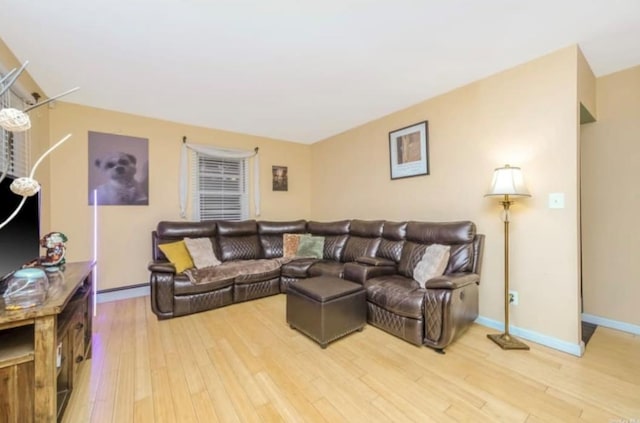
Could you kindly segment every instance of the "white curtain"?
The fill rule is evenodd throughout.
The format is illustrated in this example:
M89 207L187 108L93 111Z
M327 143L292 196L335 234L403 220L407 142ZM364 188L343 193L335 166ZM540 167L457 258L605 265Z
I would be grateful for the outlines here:
M181 166L179 190L180 206L180 214L182 218L186 218L187 191L188 177L188 149L200 154L206 155L217 158L228 159L247 159L253 157L254 167L253 175L254 191L254 200L255 216L260 216L260 197L259 158L258 151L252 151L225 149L206 145L187 143L183 143L181 150Z

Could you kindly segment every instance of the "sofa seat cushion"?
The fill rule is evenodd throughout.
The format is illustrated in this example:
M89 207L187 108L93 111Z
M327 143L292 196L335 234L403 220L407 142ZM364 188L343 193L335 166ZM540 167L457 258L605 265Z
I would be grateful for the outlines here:
M389 275L371 279L365 282L365 287L367 295L367 300L388 311L401 316L423 320L423 315L425 290L420 288L419 283L409 278L398 275Z
M284 276L296 278L306 278L308 275L307 270L314 264L320 260L313 258L302 258L300 259L295 259L287 263L282 265L281 271L281 275Z
M335 277L342 278L344 271L344 267L345 263L340 263L335 261L329 260L321 260L311 265L311 266L308 270L308 274L310 277L323 276L331 276Z
M235 277L234 275L224 274L207 274L207 276L193 276L203 272L194 268L186 271L182 274L176 274L174 282L174 294L177 296L199 294L218 290L232 285ZM214 267L210 269L216 269L219 267ZM192 280L196 280L198 282L193 282Z
M259 282L276 278L279 278L282 262L282 258L277 258L273 259L264 259L241 261L245 265L241 267L241 273L235 279L235 284L243 284Z
M225 262L218 266L199 269L191 269L186 271L184 276L180 275L176 276L175 295L183 295L206 292L226 287L234 283L247 283L258 282L279 277L282 258L277 259L239 260Z

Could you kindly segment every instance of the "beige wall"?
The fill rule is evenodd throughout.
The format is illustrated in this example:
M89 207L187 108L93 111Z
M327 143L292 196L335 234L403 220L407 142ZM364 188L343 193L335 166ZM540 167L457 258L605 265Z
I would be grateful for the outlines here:
M578 65L578 102L583 105L591 115L591 116L595 118L597 114L596 89L596 79L588 63L581 50L578 47L577 51Z
M150 235L159 220L179 220L178 186L180 149L183 135L191 142L247 150L260 149L262 214L259 218L265 220L288 220L308 217L310 209L310 146L246 135L179 124L110 111L80 106L59 101L51 112L51 140L57 140L69 132L74 136L54 154L51 164L52 169L51 192L52 227L68 235L68 260L89 260L92 256L92 232L93 212L87 201L88 183L88 131L111 133L149 139L150 206L102 206L98 208L98 236L99 290L145 283L148 279L147 265L151 256ZM289 166L289 192L274 192L271 188L271 165Z
M637 302L640 297L640 286L636 264L640 250L640 228L636 223L640 206L640 192L638 188L640 177L640 65L632 68L599 78L596 80L598 120L594 123L583 125L581 138L582 150L583 291L585 313L640 326L640 315Z
M513 325L547 335L572 344L579 344L578 214L577 105L577 47L570 47L424 102L312 145L312 218L322 220L350 218L442 221L468 219L477 223L479 232L487 234L480 298L480 315L499 321L503 321L503 230L498 199L483 197L489 186L493 169L506 163L522 166L532 198L519 201L513 206L511 232L511 288L520 292L520 305L511 308L511 321ZM390 181L388 132L424 120L429 120L430 175ZM563 209L547 209L547 195L552 192L564 192L567 206Z

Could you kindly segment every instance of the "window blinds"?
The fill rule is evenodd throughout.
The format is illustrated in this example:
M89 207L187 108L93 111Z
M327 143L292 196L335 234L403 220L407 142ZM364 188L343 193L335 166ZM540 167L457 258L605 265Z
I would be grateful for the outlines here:
M0 127L0 176L8 164L7 173L15 177L20 177L27 176L29 172L30 150L30 146L29 131L21 132L9 132ZM12 108L20 110L24 110L26 106L25 102L14 92L10 89L0 97L0 109L5 108Z
M243 220L249 218L249 207L247 182L249 177L247 159L227 159L213 157L193 152L192 158L194 164L192 168L193 208L194 220Z

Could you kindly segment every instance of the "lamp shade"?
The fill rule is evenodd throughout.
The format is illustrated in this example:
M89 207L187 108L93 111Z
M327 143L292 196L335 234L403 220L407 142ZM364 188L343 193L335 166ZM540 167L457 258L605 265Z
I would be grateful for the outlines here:
M493 180L489 192L484 196L501 196L505 195L514 196L529 197L531 196L525 184L522 172L519 167L512 167L506 164L504 167L496 168L493 175Z

